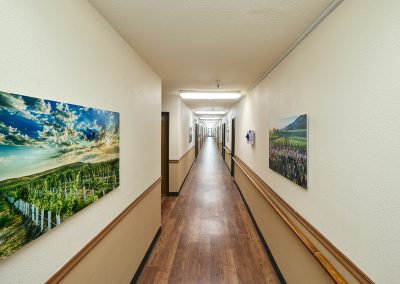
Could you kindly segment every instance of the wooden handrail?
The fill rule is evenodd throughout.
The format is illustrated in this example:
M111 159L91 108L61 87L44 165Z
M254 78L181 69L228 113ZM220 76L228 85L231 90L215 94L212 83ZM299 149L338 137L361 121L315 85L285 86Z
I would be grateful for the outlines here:
M243 161L235 154L236 162L240 164L248 171L244 173L252 176L262 189L274 198L274 200L278 202L280 207L281 205L286 211L287 209L289 215L293 216L296 220L300 224L336 259L349 273L353 275L355 279L361 283L366 284L373 284L374 282L345 255L338 249L323 235L294 209L284 200L260 177Z
M184 153L179 160L169 160L169 163L178 163L188 154L193 150L195 146L193 146L188 150L186 150L188 151Z
M235 157L233 159L239 168L245 173L247 177L253 184L264 198L272 207L275 211L284 221L298 238L299 238L309 251L312 254L335 283L343 284L348 283L339 272L335 268L329 261L314 245L308 238L300 229L282 210L259 186L255 180L248 174L246 169L237 161Z
M160 177L148 188L142 193L131 203L101 231L75 255L66 263L50 278L45 282L46 284L59 283L86 255L124 218L138 203L142 200L155 188L161 183L162 178Z

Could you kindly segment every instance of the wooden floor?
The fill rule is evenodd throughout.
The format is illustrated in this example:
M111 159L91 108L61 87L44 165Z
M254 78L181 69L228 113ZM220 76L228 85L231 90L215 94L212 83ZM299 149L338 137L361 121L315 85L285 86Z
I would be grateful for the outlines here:
M280 283L253 225L245 206L213 139L208 138L182 189L179 197L164 197L162 203L162 233L139 279L139 283Z

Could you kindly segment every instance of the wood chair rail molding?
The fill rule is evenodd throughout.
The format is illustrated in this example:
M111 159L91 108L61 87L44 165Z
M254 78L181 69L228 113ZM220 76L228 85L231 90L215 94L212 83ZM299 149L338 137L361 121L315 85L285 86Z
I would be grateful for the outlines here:
M157 180L148 188L141 194L130 204L101 231L75 255L65 264L50 278L44 283L48 284L59 283L86 255L115 227L120 221L124 219L127 214L142 200L155 188L160 184L162 179L161 177Z
M225 146L224 148L227 153L230 154L231 154L231 150L227 147Z
M264 198L291 229L318 261L322 267L326 270L332 279L337 283L347 283L325 256L321 253L309 239L301 230L287 215L281 208L282 206L286 210L320 243L355 277L360 283L374 283L371 279L340 251L325 237L313 226L307 221L262 180L258 175L237 156L235 155L233 159L235 163L243 172Z
M183 158L193 150L195 146L192 146L188 151L183 154L179 160L169 160L169 163L178 163L183 159L185 159Z

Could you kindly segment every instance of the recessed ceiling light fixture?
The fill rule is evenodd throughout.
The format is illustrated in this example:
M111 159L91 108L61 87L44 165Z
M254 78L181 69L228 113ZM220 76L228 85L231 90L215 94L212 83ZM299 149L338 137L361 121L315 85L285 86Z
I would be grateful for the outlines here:
M180 95L182 99L193 100L233 100L237 99L241 96L241 92L233 92L213 91L209 91L211 92L205 91L180 91Z
M198 115L223 115L227 112L223 111L216 111L212 110L208 111L205 110L201 111L195 111L195 114Z

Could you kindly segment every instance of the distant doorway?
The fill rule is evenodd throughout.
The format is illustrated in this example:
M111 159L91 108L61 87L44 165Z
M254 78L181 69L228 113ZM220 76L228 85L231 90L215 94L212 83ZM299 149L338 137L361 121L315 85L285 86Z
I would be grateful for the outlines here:
M162 195L167 195L169 191L169 113L167 112L162 112L161 117L161 178L162 176L161 189Z
M196 122L195 129L195 158L197 158L199 150L199 127L197 123Z
M231 176L234 176L234 168L235 162L234 164L235 148L235 118L232 119L231 128L232 128L231 131Z
M225 161L225 138L226 132L225 134L226 129L225 122L222 126L222 146L221 153L222 151L222 156L224 159Z

